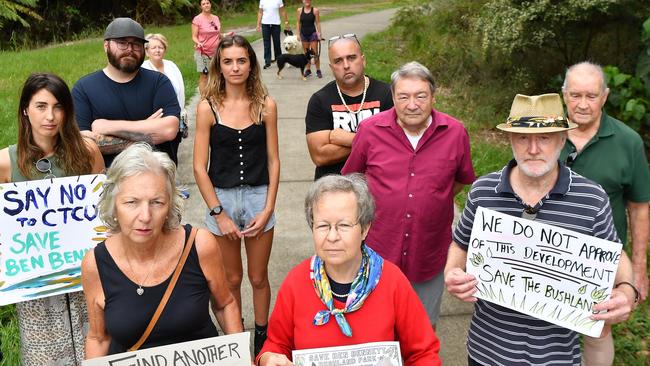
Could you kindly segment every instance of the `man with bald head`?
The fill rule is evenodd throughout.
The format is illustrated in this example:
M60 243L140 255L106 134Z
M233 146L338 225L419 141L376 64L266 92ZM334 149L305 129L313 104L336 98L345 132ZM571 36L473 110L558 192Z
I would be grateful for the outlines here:
M579 127L568 132L568 138L561 155L561 160L574 171L600 184L609 196L616 229L623 244L627 243L629 223L635 286L639 289L639 301L644 301L648 293L647 252L649 229L650 174L642 140L638 134L623 123L607 115L603 109L609 93L602 68L598 65L588 62L582 62L568 68L562 89L569 119ZM585 363L591 365L611 365L614 355L613 342L611 333L594 344L592 340L585 342Z
M328 174L339 174L349 156L353 138L361 121L375 114L393 107L393 103L390 88L387 84L369 77L364 74L366 60L362 52L360 44L355 34L346 34L329 38L328 45L329 65L335 79L313 94L309 102L305 119L308 149L312 160L316 166L314 180Z

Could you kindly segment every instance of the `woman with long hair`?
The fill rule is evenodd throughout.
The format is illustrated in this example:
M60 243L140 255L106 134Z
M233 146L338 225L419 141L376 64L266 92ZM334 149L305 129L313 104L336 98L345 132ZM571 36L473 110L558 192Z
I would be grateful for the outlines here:
M243 238L247 256L248 274L253 290L253 303L255 323L255 353L259 351L265 339L270 303L270 288L267 268L273 239L274 211L279 181L280 164L278 151L277 110L275 101L269 96L261 81L259 64L250 43L242 36L225 37L220 43L211 66L203 100L198 104L194 153L194 174L200 191L207 205L206 226L216 236L222 251L229 286L241 309L241 285L243 274L241 251L241 242Z
M74 119L73 103L69 88L63 80L56 75L45 73L37 73L29 76L23 86L18 109L18 142L0 150L0 182L5 183L98 173L104 171L104 161L97 145L91 140L82 136ZM83 358L83 329L87 328L88 318L83 293L78 292L23 302L16 305L21 337L22 365L80 365Z
M207 81L208 71L211 60L221 39L221 25L219 16L212 14L212 4L210 0L200 0L200 4L201 12L193 18L191 27L192 31L192 38L195 50L194 57L196 64L196 69L199 74L199 91L202 92Z

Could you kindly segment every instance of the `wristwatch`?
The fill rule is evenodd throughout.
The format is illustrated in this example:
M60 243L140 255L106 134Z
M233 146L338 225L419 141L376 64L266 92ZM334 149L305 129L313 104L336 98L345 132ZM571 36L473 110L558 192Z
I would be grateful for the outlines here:
M223 210L223 207L220 205L219 205L212 208L211 209L209 213L210 216L213 216L221 214Z

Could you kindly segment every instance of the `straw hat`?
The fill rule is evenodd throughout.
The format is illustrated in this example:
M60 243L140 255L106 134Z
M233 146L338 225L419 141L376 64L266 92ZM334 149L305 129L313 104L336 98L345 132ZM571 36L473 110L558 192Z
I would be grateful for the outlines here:
M495 126L500 130L509 132L520 133L547 133L565 131L578 127L576 123L571 122L565 117L561 98L559 94L555 93L550 93L533 96L529 96L518 94L514 98L509 116L506 122Z

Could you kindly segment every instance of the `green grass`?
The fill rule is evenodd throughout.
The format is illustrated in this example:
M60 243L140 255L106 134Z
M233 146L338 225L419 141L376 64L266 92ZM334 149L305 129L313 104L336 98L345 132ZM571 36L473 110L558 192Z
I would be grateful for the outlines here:
M106 57L102 47L101 31L90 38L59 44L32 50L0 52L0 127L0 149L15 142L17 130L17 107L22 85L29 74L36 72L53 72L62 77L71 88L81 76L102 68L106 65ZM146 33L162 33L167 37L170 45L166 58L172 60L177 64L183 75L186 89L186 97L187 103L195 93L198 80L192 55L193 51L190 23L165 27L145 27ZM321 21L372 11L381 10L403 4L404 0L319 0L313 4L322 10ZM20 364L19 346L19 335L14 306L0 307L0 350L5 357L0 362L0 366L14 366ZM225 32L232 30L241 32L255 28L256 10L243 14L237 14L226 17L219 14ZM295 9L299 6L297 1L287 6L291 27L295 27ZM261 37L259 33L246 33L247 38L252 41Z
M500 169L511 159L512 155L509 143L504 135L493 127L506 119L510 107L504 107L504 101L510 100L514 97L512 80L496 80L492 82L473 82L467 77L450 73L453 77L444 74L446 68L459 67L448 63L440 65L433 75L439 82L436 98L436 108L458 118L465 123L470 135L473 165L478 176ZM392 25L388 30L365 38L363 46L367 61L367 73L381 80L389 81L391 73L403 63L414 60L429 65L439 52L462 52L462 47L454 47L453 42L459 42L459 38L440 43L439 39L443 39L450 35L441 35L431 30L418 42L423 45L429 45L430 49L426 55L406 48L403 43L401 33L405 29ZM614 365L621 366L633 366L650 365L650 343L647 338L650 333L650 299L635 310L628 321L614 326L614 335L616 354ZM457 204L464 205L466 197L465 192L457 197ZM451 55L453 58L462 59L461 54ZM444 51L435 47L445 47Z

